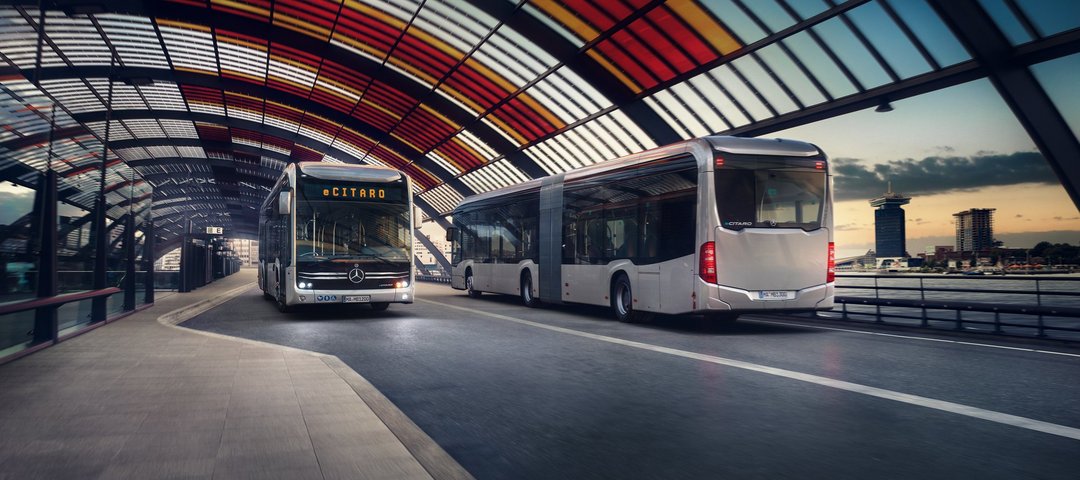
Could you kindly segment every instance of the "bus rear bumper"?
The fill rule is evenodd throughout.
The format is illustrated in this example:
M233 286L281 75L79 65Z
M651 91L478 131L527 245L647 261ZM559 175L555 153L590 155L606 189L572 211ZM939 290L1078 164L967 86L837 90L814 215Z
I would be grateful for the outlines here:
M752 313L756 311L797 311L830 310L833 306L833 300L835 293L835 286L831 283L815 285L788 293L794 298L786 299L763 299L764 294L760 291L741 289L733 287L706 283L698 278L697 283L697 289L699 301L695 313L704 313L730 311L744 313Z

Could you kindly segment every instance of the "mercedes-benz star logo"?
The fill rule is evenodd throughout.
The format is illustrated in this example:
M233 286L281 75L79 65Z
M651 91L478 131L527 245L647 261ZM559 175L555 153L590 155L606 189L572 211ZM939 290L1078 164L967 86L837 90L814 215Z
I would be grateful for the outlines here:
M352 268L348 274L348 278L351 282L356 283L360 283L364 280L365 276L364 271L358 268Z

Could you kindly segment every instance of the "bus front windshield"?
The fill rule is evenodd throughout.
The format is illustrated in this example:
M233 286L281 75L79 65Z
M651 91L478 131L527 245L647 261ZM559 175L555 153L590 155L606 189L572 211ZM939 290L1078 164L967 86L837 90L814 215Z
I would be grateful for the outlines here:
M346 261L355 262L409 263L411 256L410 214L408 203L390 203L374 197L371 201L355 198L337 198L324 199L322 191L339 191L325 189L321 188L301 188L298 196L296 224L296 253L298 262Z
M746 156L727 156L717 160L715 175L717 206L721 224L724 228L738 230L745 228L800 228L806 231L820 229L825 211L827 177L821 160Z

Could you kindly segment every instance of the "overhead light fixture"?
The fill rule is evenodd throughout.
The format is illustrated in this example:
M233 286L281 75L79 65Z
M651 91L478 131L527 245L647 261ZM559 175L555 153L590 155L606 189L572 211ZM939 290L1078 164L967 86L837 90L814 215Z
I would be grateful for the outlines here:
M136 76L128 77L122 78L122 82L127 85L132 86L150 86L154 84L154 79L150 77Z
M888 100L883 99L875 109L875 112L884 113L893 111L893 108Z

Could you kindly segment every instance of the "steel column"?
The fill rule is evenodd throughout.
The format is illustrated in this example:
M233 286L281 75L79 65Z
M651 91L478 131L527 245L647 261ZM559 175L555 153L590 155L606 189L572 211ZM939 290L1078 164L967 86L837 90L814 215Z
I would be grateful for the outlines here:
M38 239L40 247L38 251L38 277L37 294L38 298L48 298L58 295L57 260L58 229L57 220L58 211L57 202L57 173L50 168L42 177L35 201L35 210L39 215ZM55 340L58 336L57 312L55 307L37 309L35 317L34 336L33 340L35 344Z

